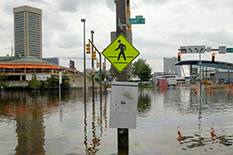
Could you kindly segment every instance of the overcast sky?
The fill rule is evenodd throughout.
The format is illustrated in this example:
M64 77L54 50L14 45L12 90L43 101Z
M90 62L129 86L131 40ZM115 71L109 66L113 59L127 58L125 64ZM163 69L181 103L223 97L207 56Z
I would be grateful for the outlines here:
M232 0L130 0L131 10L131 18L135 18L136 15L142 15L146 20L146 24L140 25L132 25L133 39L133 44L140 53L138 57L145 59L154 72L163 71L163 57L176 57L180 46L195 45L204 45L207 47L217 48L221 46L233 47L233 4ZM26 5L42 9L43 53L43 57L59 57L62 66L68 67L69 57L75 60L77 69L83 72L83 24L81 21L82 17L86 19L86 41L91 36L90 31L94 29L94 41L100 52L110 44L110 32L116 30L116 8L114 0L19 0L1 0L0 15L1 19L0 26L0 56L6 56L6 54L11 54L11 42L13 38L13 8ZM233 62L233 54L216 54L216 61ZM198 54L183 54L181 57L182 60L199 60ZM203 60L211 60L211 53L206 53L201 55ZM91 61L87 59L87 68L91 68ZM90 54L86 56L90 59ZM110 67L109 62L107 67Z

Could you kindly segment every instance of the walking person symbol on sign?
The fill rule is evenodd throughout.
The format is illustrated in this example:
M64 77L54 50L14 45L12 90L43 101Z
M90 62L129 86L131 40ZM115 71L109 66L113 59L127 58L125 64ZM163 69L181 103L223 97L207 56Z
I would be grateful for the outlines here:
M126 59L124 51L126 51L126 46L120 42L122 41L120 40L118 40L119 45L117 49L114 50L116 51L120 49L120 54L119 52L118 59L117 58L118 62L121 56L122 54L124 59L126 62Z

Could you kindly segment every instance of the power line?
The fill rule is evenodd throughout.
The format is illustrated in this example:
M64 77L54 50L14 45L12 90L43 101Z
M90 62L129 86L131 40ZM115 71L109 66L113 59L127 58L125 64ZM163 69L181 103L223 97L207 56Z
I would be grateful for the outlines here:
M58 58L71 59L85 59L82 57L58 57ZM85 58L88 59L92 59L90 58Z

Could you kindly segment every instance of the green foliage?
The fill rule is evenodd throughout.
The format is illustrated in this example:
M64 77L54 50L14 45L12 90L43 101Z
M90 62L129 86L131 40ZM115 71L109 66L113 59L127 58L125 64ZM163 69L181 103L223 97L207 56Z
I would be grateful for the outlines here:
M54 88L58 87L59 81L59 77L56 75L51 75L51 77L47 77L47 82L46 87L47 87L51 88L49 87Z
M99 74L95 76L95 80L99 82L100 80L100 74ZM101 72L101 78L103 82L104 80L105 76L104 72ZM109 79L108 75L106 75L106 80Z
M59 86L59 76L57 75L50 75L52 76L47 78L47 83L46 81L45 87L54 88L58 88ZM67 75L62 75L62 82L61 87L64 88L69 86L69 81L68 83L69 79Z
M66 75L62 75L62 82L61 86L62 88L67 87L69 87L70 83L69 85L69 77Z
M0 77L0 87L3 87L1 86L6 87L6 84L5 83L7 79L7 75L5 74L1 74Z
M99 76L95 76L95 80L96 82L100 82L100 77Z
M90 79L92 79L92 75L86 74L86 77Z
M37 78L36 74L33 74L32 79L26 82L28 82L28 87L30 88L37 89L41 87L42 86L42 82L39 80L37 80Z
M148 85L150 84L139 84L139 88L141 89L148 88L153 88L155 87Z
M58 88L59 86L59 76L57 75L51 75L51 77L49 77L48 76L47 81L45 81L37 80L37 78L36 74L33 74L33 76L31 80L27 81L28 83L28 87L31 88L37 89L48 88ZM68 76L64 75L62 75L62 82L61 87L64 88L68 87L69 85L69 81L68 83L69 79Z
M146 60L144 59L138 59L138 61L134 62L132 67L133 71L131 72L135 75L133 76L138 76L141 80L142 81L148 81L151 77L151 72L152 70L148 64L146 64Z

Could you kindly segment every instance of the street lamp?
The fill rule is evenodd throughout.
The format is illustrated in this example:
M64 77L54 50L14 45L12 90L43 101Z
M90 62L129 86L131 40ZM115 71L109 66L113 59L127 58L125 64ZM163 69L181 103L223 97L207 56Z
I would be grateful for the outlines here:
M86 20L85 19L81 19L81 22L83 22L83 31L84 37L83 35L84 39L84 45L83 43L84 49L84 103L86 103L86 58L85 45L86 45L85 42L85 24Z

